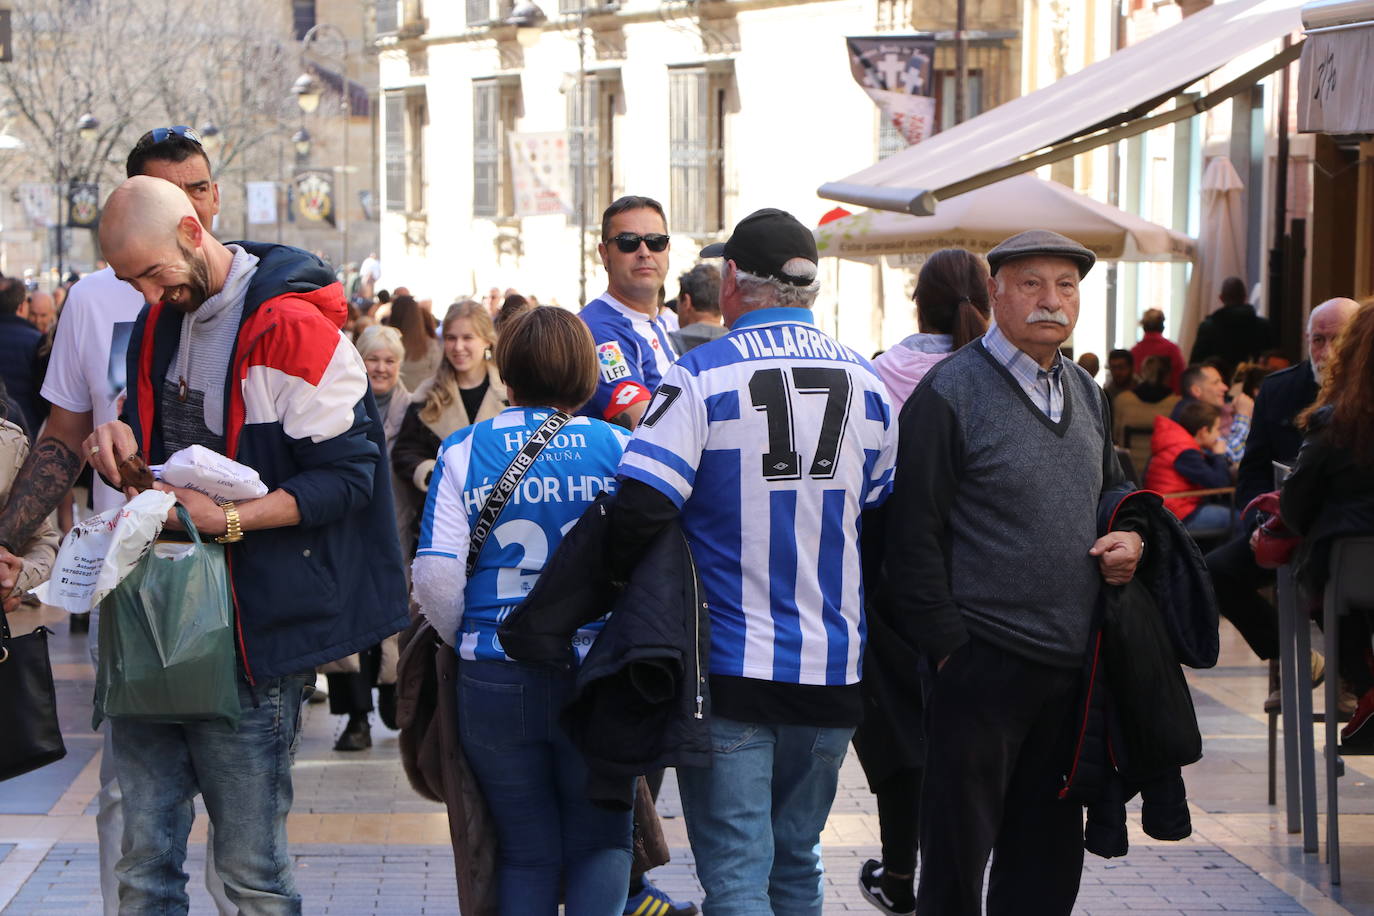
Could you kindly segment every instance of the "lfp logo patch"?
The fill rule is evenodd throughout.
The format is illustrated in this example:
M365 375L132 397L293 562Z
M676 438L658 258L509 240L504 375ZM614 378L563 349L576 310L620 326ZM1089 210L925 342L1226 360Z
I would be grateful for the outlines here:
M631 373L630 368L618 343L614 341L609 341L598 345L597 352L602 380L612 382L628 377Z

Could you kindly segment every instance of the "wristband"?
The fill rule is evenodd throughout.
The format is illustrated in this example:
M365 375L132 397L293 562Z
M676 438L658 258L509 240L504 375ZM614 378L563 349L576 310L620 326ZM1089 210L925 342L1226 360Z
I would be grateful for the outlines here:
M226 518L226 533L222 536L215 538L216 542L222 544L236 543L243 539L243 532L239 514L233 502L225 502L221 506Z

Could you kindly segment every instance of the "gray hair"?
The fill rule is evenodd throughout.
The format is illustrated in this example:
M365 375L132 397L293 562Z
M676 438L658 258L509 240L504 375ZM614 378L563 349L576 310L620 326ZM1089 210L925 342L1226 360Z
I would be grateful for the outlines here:
M796 308L810 308L820 292L819 280L814 279L817 265L803 258L794 258L783 265L783 272L798 277L812 277L811 282L805 286L797 286L769 277L760 277L737 268L736 281L741 299L746 311L773 307Z
M361 357L365 358L372 352L385 349L393 353L401 363L405 361L405 352L401 334L399 330L393 327L380 325L373 325L364 329L358 338L355 345Z

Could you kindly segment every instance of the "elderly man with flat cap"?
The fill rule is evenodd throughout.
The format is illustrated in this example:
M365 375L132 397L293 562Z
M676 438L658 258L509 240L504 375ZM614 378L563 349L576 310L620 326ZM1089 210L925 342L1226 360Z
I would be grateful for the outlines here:
M1072 746L1071 721L1100 585L1128 583L1145 547L1139 534L1121 529L1098 538L1098 501L1125 483L1110 440L1111 425L1105 396L1088 374L1058 352L1079 316L1079 282L1096 260L1089 249L1052 231L1032 230L1007 239L988 254L993 322L986 335L939 364L906 403L899 420L899 455L889 518L887 565L891 618L930 660L936 672L928 709L929 754L921 802L921 870L916 913L979 914L985 865L993 852L987 912L1069 914L1076 898L1083 860L1083 818L1080 804L1057 798Z

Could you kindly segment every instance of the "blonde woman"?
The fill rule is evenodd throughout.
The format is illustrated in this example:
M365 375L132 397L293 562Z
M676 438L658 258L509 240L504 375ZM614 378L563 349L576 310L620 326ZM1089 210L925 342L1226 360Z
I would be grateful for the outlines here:
M432 378L421 384L414 394L392 451L393 466L397 474L412 487L411 495L423 502L442 441L457 430L497 415L507 406L507 394L492 358L497 336L490 314L482 304L471 299L450 306L442 323L443 358ZM411 531L411 544L418 533L418 517Z

